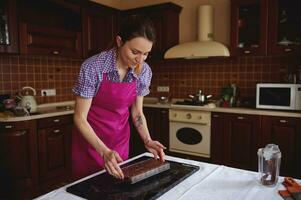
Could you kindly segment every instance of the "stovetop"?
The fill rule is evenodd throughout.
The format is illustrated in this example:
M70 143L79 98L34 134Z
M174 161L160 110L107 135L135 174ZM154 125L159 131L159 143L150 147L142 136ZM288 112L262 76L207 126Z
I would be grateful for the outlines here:
M166 192L172 188L197 171L200 168L197 166L186 164L170 161L165 161L170 163L170 169L166 171L156 175L134 184L130 184L123 182L121 182L106 173L101 174L79 183L71 186L67 188L67 192L71 193L86 199L94 199L111 200L115 199L122 200L127 200L129 199L138 200L145 199L143 200L155 199L162 195ZM143 156L128 163L121 167L127 166L132 164L146 159L151 159L147 156Z
M178 105L182 105L197 106L203 106L207 104L209 102L203 102L188 100L185 100L181 101L177 101L172 104Z

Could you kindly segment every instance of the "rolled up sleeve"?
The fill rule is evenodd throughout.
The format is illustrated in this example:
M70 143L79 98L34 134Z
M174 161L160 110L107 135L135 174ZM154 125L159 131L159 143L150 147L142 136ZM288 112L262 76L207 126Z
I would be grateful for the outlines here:
M94 62L91 62L88 60L82 64L78 78L73 89L73 92L77 95L86 98L93 98L95 95L98 87L99 79L97 71L96 72L97 67Z
M145 96L149 94L150 92L149 88L151 83L152 73L151 69L148 64L144 63L143 66L142 72L141 73L138 77L137 84L137 95L140 96Z

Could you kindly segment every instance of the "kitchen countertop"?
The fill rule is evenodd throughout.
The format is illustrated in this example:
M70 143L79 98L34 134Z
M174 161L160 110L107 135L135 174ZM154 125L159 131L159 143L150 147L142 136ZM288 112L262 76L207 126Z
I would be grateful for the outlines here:
M301 111L288 111L266 110L261 109L243 108L236 108L238 107L229 108L217 107L213 108L208 106L209 105L201 106L178 105L171 103L180 99L173 99L172 102L164 103L159 103L157 98L149 97L144 97L144 107L162 108L169 109L177 109L194 110L214 112L234 113L239 114L263 115L273 116L288 117L296 117L301 118ZM64 101L66 102L51 103L38 105L37 114L29 116L19 117L10 117L0 118L0 122L10 122L23 121L51 117L70 114L74 114L74 101ZM64 109L60 109L57 107L64 107L64 105L72 109L68 109L70 110Z
M278 190L282 190L286 188L280 183L283 181L283 177L279 177L278 182L275 187L270 187L262 186L258 181L258 173L256 172L232 168L226 166L210 164L204 162L194 161L170 156L166 156L166 160L195 165L201 167L198 171L168 191L158 198L160 200L178 200L182 199L197 200L201 199L210 200L222 199L225 200L254 200L252 199L261 200L282 200L282 197L278 194ZM66 188L70 186L105 172L103 169L102 171L86 177L75 182L55 190L37 198L37 200L62 200L66 199L73 200L83 199L67 192L66 193ZM129 162L134 159L143 156L151 156L151 153L145 153L130 159L125 162ZM301 183L301 180L295 180L300 183Z

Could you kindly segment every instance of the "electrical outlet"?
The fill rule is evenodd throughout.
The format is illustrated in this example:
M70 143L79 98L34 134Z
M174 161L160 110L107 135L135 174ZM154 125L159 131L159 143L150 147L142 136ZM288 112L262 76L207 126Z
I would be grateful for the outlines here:
M158 86L157 88L157 92L169 92L169 86Z
M41 96L55 96L56 94L56 89L42 89L41 92Z

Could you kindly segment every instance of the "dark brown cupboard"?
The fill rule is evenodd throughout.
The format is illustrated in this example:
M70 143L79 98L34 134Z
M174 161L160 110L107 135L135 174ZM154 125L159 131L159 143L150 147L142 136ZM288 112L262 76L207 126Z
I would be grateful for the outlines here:
M300 37L301 33L301 17L299 13L299 9L301 5L300 1L270 0L231 0L231 54L234 55L301 55L301 41Z
M68 115L62 116L48 118L38 119L38 128L37 132L38 140L39 175L39 192L44 193L50 189L48 188L53 188L57 187L63 183L70 181L71 175L70 157L71 153L70 148L71 136L73 125L72 121L73 121L72 115Z
M257 170L257 150L259 146L260 142L259 134L260 128L260 116L254 115L239 114L217 113L212 113L212 124L211 128L212 132L212 162L220 164L224 164L228 166L245 169L253 170Z
M0 162L0 166L1 182L2 182L0 190L0 199L5 199L9 198L14 199L21 199L28 198L35 194L35 188L38 183L38 170L37 161L38 163L37 148L36 121L31 119L30 121L20 122L10 122L0 123Z
M300 155L301 149L301 118L283 117L262 116L262 130L263 144L273 143L278 145L282 154L281 163L281 171L280 175L287 176L301 177L301 171L300 173L301 165L301 159Z
M86 58L94 55L98 53L111 47L115 42L115 37L117 33L118 17L117 10L100 5L95 3L90 2L82 8L82 26L83 48L83 57Z
M18 37L17 18L17 13L16 0L1 0L0 5L0 53L18 53Z
M266 144L273 143L278 145L282 153L280 175L285 176L290 176L300 178L301 176L299 169L301 168L301 160L299 154L301 150L301 119L292 117L282 117L259 115L244 115L224 113L212 113L212 125L211 130L212 137L211 150L212 154L211 161L217 164L223 164L228 166L257 171L257 152L258 148L263 148Z
M78 58L82 58L82 42L80 5L67 0L58 1L56 0L46 0L42 1L30 0L25 1L23 0L18 0L19 30L20 52L22 54L37 55L60 56Z
M269 28L268 53L275 55L301 55L301 16L300 12L301 2L299 1L274 0L273 0L269 0Z
M268 14L267 10L268 6L268 0L232 0L231 3L231 55L266 55L267 51L268 27Z
M50 191L69 182L71 173L70 166L70 147L72 127L72 115L63 115L65 116L52 117L34 120L15 122L0 122L0 159L1 163L0 168L0 175L1 181L5 184L0 187L0 199L30 199L34 197Z

